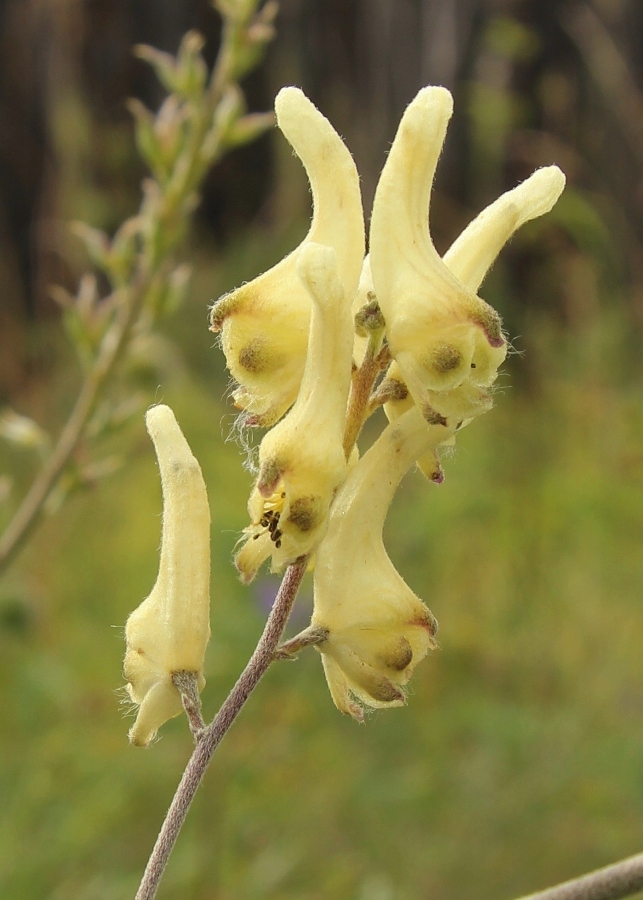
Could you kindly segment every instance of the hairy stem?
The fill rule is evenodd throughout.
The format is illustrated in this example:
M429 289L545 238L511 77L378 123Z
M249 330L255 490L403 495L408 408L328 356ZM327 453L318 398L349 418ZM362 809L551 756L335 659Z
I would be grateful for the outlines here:
M274 660L294 660L299 652L307 647L318 645L326 641L329 633L328 629L318 626L312 625L288 641L278 646L273 655Z
M643 853L641 853L577 878L568 881L551 888L520 898L520 900L618 900L632 895L643 889Z
M149 860L135 900L152 900L155 896L164 871L192 801L216 749L245 703L273 660L273 655L285 628L300 585L306 570L308 560L305 556L287 569L275 601L258 644L250 660L211 724L202 733L195 749L187 765L171 804Z
M173 673L172 682L179 692L181 697L181 701L188 720L189 727L196 743L201 737L206 726L202 714L201 699L199 694L197 673L190 671L181 671Z

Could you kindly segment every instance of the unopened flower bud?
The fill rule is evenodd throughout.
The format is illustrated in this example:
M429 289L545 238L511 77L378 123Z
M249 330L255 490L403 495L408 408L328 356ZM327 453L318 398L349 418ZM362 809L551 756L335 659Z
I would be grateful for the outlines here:
M145 746L153 739L162 724L182 711L181 697L171 678L178 672L189 672L196 676L200 690L204 687L203 666L205 652L210 636L209 611L210 553L210 516L206 490L201 470L169 407L161 404L150 409L146 416L146 424L157 453L163 492L163 518L161 552L158 577L150 595L129 617L125 626L126 648L124 670L129 697L139 707L137 718L128 736L133 744Z
M211 330L221 332L221 340L228 367L239 387L233 394L235 404L246 412L248 424L268 426L278 421L295 401L303 376L311 313L310 295L297 273L297 262L307 245L314 242L334 249L337 259L337 276L349 303L356 291L364 252L364 226L358 175L350 153L330 124L298 88L288 87L280 90L275 103L277 124L300 158L309 177L313 199L313 216L310 231L300 246L267 272L220 299L211 310Z

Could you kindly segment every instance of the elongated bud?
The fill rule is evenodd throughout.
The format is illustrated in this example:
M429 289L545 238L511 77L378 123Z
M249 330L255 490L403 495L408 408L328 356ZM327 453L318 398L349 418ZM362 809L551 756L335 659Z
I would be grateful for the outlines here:
M297 271L311 298L313 308L305 369L298 398L291 410L263 439L259 451L260 472L248 505L252 523L247 531L248 539L235 560L244 581L251 581L259 565L270 555L277 570L311 551L324 534L330 505L335 491L346 475L347 464L343 448L343 434L350 381L353 327L350 307L337 274L337 256L332 248L309 242L299 256Z
M145 746L152 740L163 723L181 712L182 707L179 693L171 679L177 672L190 672L197 676L200 691L204 685L203 666L205 652L210 636L209 611L210 555L210 516L206 490L201 470L168 405L159 405L150 409L146 416L146 424L157 454L163 491L163 518L161 552L158 577L150 595L129 617L125 626L126 646L124 673L130 698L139 708L137 718L128 736L133 744Z

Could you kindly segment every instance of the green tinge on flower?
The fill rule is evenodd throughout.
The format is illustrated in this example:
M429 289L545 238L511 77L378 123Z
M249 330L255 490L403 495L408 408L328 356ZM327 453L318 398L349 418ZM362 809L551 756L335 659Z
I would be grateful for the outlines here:
M451 417L468 418L488 408L490 402L486 388L494 381L507 349L498 314L454 276L439 256L432 242L428 226L429 201L436 166L452 110L452 97L445 88L429 87L421 90L405 111L378 185L373 207L370 235L370 257L375 292L386 321L389 347L400 368L411 395L429 422ZM466 390L453 393L466 383Z
M445 440L453 430L444 425L429 425L415 406L389 426L353 468L335 498L326 535L317 551L314 580L314 610L311 625L328 635L318 648L322 654L325 672L333 700L339 709L359 720L363 718L362 706L377 707L399 706L405 702L404 689L416 666L435 645L436 621L428 609L403 580L388 557L382 541L382 529L388 508L400 480L416 459Z
M352 299L357 288L364 252L364 225L358 174L350 153L328 121L298 88L288 87L280 90L275 102L277 124L303 163L310 181L313 200L313 215L310 230L301 245L270 270L222 298L212 307L211 329L221 331L223 348L229 370L240 386L233 395L236 405L246 412L248 424L270 426L280 419L296 399L303 375L311 314L310 296L297 274L297 263L304 248L312 242L334 248L337 256L337 274L346 296Z
M304 372L297 400L287 415L264 436L259 453L259 474L249 501L250 527L246 529L247 539L235 560L244 582L251 581L260 565L271 555L273 569L280 570L300 557L311 552L323 536L327 525L329 507L335 492L346 476L347 464L343 449L343 433L350 380L353 330L349 303L337 273L337 255L334 248L308 242L299 253L297 267L300 278L312 302L309 340Z
M129 697L139 708L136 720L128 736L133 744L145 746L153 739L162 724L182 711L179 693L171 678L177 672L191 672L197 676L200 690L204 687L203 666L205 652L210 636L209 611L210 555L210 516L205 485L199 464L193 455L170 408L162 404L150 409L146 416L146 424L157 454L163 491L163 521L159 574L150 595L129 617L125 626L126 646L124 669Z

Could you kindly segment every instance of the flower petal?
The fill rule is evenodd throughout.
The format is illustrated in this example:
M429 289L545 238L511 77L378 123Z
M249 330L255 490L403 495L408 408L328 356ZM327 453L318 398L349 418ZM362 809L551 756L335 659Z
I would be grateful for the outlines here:
M421 90L405 112L379 182L374 202L370 235L370 258L375 292L386 322L389 347L401 370L411 395L429 422L454 414L444 398L470 378L472 369L476 368L476 384L483 387L490 384L506 354L506 345L497 313L456 278L440 258L432 243L428 225L430 193L436 166L452 110L451 96L444 88L430 87ZM473 403L467 415L474 416L488 406L481 391L469 391L466 398ZM458 410L464 405L464 397L459 397Z
M472 291L477 291L494 261L505 244L522 225L549 212L557 201L565 186L565 176L556 165L540 169L515 188L505 193L476 217L453 243L442 259L453 274Z
M314 606L312 625L327 632L328 637L318 648L324 657L331 657L344 674L341 681L336 668L324 661L332 694L338 708L353 715L351 695L367 706L382 707L401 705L404 701L403 689L417 664L435 644L434 637L437 625L429 610L402 579L386 553L382 539L382 530L386 513L399 482L413 462L448 437L450 429L444 425L428 425L415 406L389 427L355 465L337 494L331 512L327 534L317 550L314 580Z

